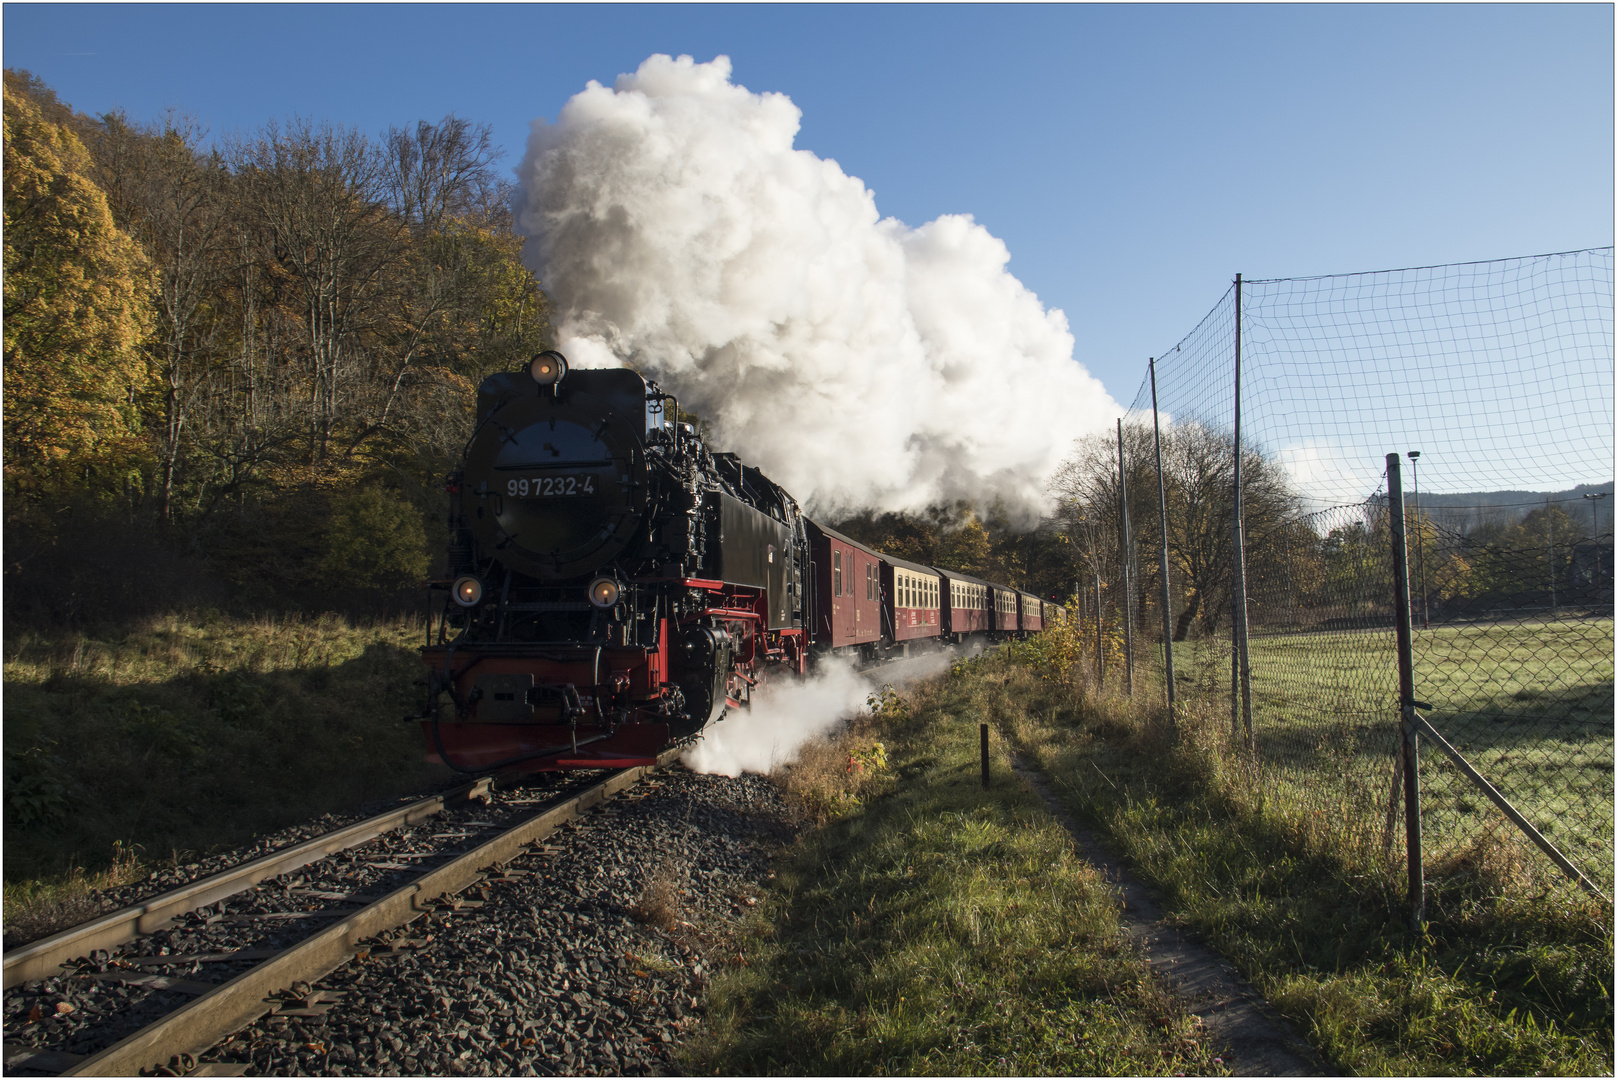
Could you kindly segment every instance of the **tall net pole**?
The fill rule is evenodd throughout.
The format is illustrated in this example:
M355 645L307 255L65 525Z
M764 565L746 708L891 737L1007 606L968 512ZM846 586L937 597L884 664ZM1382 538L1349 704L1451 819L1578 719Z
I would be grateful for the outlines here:
M1132 696L1134 675L1133 634L1133 581L1131 570L1132 535L1128 510L1125 459L1122 432L1122 421L1120 417L1117 422L1117 436L1120 524L1119 534L1121 571L1123 582L1124 602L1123 607L1126 692Z
M1392 550L1393 585L1400 706L1400 725L1405 801L1406 842L1408 859L1408 897L1411 929L1418 934L1424 922L1424 888L1418 743L1418 730L1414 717L1415 702L1414 693L1412 624L1407 553L1406 525L1398 453L1387 453L1387 492Z
M1094 625L1095 633L1097 686L1104 686L1105 670L1101 591L1102 585L1100 574L1097 570L1094 574L1094 593L1095 597L1094 614Z
M1170 590L1167 515L1162 459L1160 423L1157 406L1155 368L1155 358L1149 358L1149 375L1151 383L1155 461L1158 485L1159 506L1160 544L1159 550L1162 611L1164 662L1170 725L1176 724L1174 711L1176 699L1173 647L1171 596Z
M1239 668L1239 703L1235 702L1232 689L1232 714L1237 707L1249 749L1255 748L1253 726L1248 635L1247 599L1243 510L1241 418L1241 328L1242 276L1238 273L1235 280L1233 471L1233 499L1232 528L1233 532L1232 573L1234 657L1232 661Z

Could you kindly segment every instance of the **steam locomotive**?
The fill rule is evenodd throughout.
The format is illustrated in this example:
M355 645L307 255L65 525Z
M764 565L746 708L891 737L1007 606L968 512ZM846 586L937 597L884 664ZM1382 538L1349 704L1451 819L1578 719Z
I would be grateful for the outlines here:
M448 594L433 642L421 651L428 669L426 706L420 717L431 758L464 772L646 766L665 748L691 740L730 709L747 708L760 678L771 672L807 673L819 658L840 652L870 664L928 643L1001 638L1038 631L1050 606L1030 594L883 555L807 518L789 493L732 454L713 452L679 416L677 400L630 369L570 370L562 354L547 350L521 370L491 375L478 390L475 431L446 487L451 499Z

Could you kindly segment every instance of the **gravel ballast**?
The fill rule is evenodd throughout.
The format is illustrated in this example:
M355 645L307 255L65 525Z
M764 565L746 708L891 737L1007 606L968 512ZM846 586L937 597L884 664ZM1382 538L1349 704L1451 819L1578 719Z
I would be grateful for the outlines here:
M675 765L548 836L537 853L520 857L447 906L392 933L312 987L292 987L295 1000L203 1056L202 1060L247 1064L249 1074L578 1074L663 1072L679 1039L699 1021L709 969L768 879L768 856L789 834L786 809L775 786L762 777L699 776ZM5 1041L78 1054L91 1054L189 999L181 990L86 979L85 974L138 975L145 972L202 983L223 981L253 961L205 959L214 953L281 948L328 924L332 910L347 913L534 811L531 799L547 790L501 792L490 807L472 804L311 865L189 916L160 933L84 960L81 973L25 984L5 994ZM182 963L151 963L164 955L189 958Z

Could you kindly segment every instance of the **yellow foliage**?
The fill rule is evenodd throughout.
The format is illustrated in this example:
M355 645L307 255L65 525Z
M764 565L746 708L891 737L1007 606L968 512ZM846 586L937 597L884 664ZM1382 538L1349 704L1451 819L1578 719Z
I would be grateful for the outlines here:
M137 405L151 378L138 347L151 322L146 295L152 271L140 247L115 225L104 192L89 178L90 156L74 132L46 120L34 104L7 86L4 95L4 354L5 473L8 489L33 490L69 461L93 454L104 462L131 454L139 422Z
M1097 645L1094 619L1080 620L1074 601L1069 601L1064 614L1059 616L1046 615L1043 631L1024 640L1009 643L1003 652L1019 661L1027 664L1043 679L1061 681L1093 678L1097 675L1096 655ZM1124 670L1124 633L1122 623L1114 616L1102 618L1099 645L1107 675Z

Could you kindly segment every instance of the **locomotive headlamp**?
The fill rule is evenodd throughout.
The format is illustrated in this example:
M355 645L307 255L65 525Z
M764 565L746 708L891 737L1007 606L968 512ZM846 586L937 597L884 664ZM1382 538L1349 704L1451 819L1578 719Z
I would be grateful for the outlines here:
M483 585L479 578L471 575L466 575L455 580L452 587L452 591L455 601L463 607L472 607L478 604L483 595Z
M549 387L557 384L567 371L567 361L561 353L551 350L547 350L534 356L529 365L530 376L541 386Z
M597 578L590 583L589 590L589 599L591 604L601 609L611 609L619 600L621 593L621 587L615 579L607 576Z

